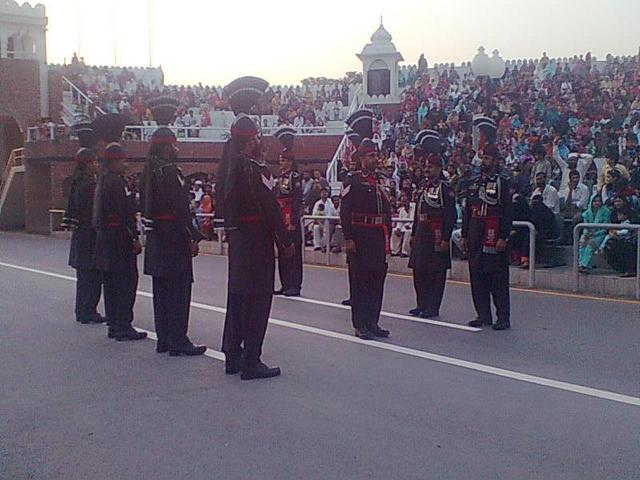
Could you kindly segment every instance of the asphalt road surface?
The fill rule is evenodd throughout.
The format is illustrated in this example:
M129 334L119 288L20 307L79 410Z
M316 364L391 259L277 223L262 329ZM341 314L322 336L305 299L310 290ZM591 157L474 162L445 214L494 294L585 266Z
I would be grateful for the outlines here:
M0 233L0 479L449 479L640 479L640 303L520 290L512 291L512 330L500 332L464 328L474 316L468 284L448 282L440 323L423 323L404 316L415 305L411 278L390 275L387 280L382 325L393 333L387 341L365 342L352 337L349 310L336 305L346 296L347 278L345 270L306 266L302 300L275 298L263 356L267 363L281 366L284 374L277 379L246 382L225 375L220 348L226 293L226 258L213 256L198 256L190 326L190 338L211 348L203 358L175 358L155 353L153 339L132 343L108 341L104 325L79 325L73 320L74 271L66 266L68 241L20 234ZM153 332L150 279L141 273L134 326Z

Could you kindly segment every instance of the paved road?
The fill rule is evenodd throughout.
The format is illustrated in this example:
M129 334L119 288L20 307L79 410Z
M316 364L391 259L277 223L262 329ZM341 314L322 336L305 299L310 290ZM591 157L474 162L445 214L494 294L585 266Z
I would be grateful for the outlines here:
M348 310L333 305L345 296L346 274L341 270L305 266L304 296L315 302L275 299L263 358L284 368L282 378L247 383L225 375L218 355L225 300L226 258L203 255L197 259L190 335L211 348L206 358L172 358L154 353L154 342L120 343L107 340L104 326L83 326L73 322L73 271L65 266L68 241L0 232L0 479L333 479L640 479L640 303L628 301L602 300L515 290L512 295L514 328L506 332L460 330L473 313L468 286L449 282L440 326L402 318L414 302L410 278L388 277L382 324L393 332L386 342L361 342L351 335ZM135 325L153 331L149 279L141 275Z

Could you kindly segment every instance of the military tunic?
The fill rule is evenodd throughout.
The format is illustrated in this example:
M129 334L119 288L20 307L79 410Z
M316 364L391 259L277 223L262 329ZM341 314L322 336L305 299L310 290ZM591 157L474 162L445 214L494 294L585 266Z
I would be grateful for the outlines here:
M232 161L236 165L237 171L235 182L224 194L226 198L224 215L229 245L228 268L228 295L222 349L229 361L237 362L242 358L249 368L259 363L271 307L275 275L274 241L279 246L290 246L280 209L273 191L271 175L266 166L239 153Z
M391 212L389 199L374 175L365 173L350 173L344 183L340 213L343 232L345 240L354 240L356 251L348 254L347 260L349 270L351 305L352 303L352 321L354 328L359 330L364 328L373 331L377 329L384 291L384 283L387 271L387 256L390 252Z
M95 267L103 273L105 307L105 311L110 331L115 333L130 330L133 319L133 308L138 280L138 273L135 254L133 250L133 242L138 239L134 198L132 192L128 190L125 179L118 174L107 172L99 175L94 207L94 226L97 232L95 254Z
M150 218L144 218L146 237L144 264L144 273L153 277L153 294L154 320L159 344L178 349L190 343L187 336L193 277L191 243L200 241L204 238L193 225L193 218L189 207L190 198L181 170L175 164L157 165L144 174L152 176L143 182L141 190L142 211Z
M497 239L507 240L511 232L513 210L508 178L496 174L477 176L469 183L463 215L462 236L466 241L469 258L469 269L473 301L479 319L488 324L492 323L491 303L490 296L492 296L496 307L497 321L510 325L509 275L508 255L506 251L498 252L496 248Z
M281 210L286 230L287 241L294 245L294 255L290 258L278 258L279 275L283 291L292 290L301 290L303 274L302 255L302 247L301 221L303 202L303 194L300 174L294 170L285 173L278 178L276 189L276 197Z
M451 268L450 252L440 252L437 248L442 241L449 243L456 219L455 202L455 195L451 187L446 183L440 180L433 182L428 181L419 192L412 231L413 245L409 262L409 267L413 269L414 286L416 291L417 309L426 317L438 316L446 281L446 270Z
M63 224L72 231L68 263L76 272L76 289L75 310L76 320L80 322L95 320L99 317L96 308L100 299L102 287L101 272L94 267L96 232L92 224L93 205L96 186L96 179L94 173L84 172L74 178L71 188L67 207L63 220Z

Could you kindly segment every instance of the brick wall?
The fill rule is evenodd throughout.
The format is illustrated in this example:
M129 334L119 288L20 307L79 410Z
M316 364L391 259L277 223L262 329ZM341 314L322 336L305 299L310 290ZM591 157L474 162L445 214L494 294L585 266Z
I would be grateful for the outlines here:
M49 234L49 209L52 208L51 197L51 170L50 165L46 163L40 164L32 164L26 161L25 176L25 227L28 232L45 234Z
M54 123L62 123L61 114L62 109L61 105L63 100L63 94L62 71L54 69L49 69L48 74L49 113L49 115Z
M18 59L0 59L0 112L15 118L23 132L30 126L36 123L40 118L40 91L39 66L38 61Z

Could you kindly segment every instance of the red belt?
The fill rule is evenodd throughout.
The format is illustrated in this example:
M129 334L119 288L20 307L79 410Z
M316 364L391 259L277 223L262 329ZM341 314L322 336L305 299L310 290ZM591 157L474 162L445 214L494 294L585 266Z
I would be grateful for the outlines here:
M259 215L254 215L256 216L242 216L238 218L238 221L242 223L259 223L263 220L262 219Z
M352 226L371 228L380 228L383 232L384 238L385 254L388 255L391 253L390 246L390 238L388 226L385 220L385 216L377 214L355 213L352 216Z

